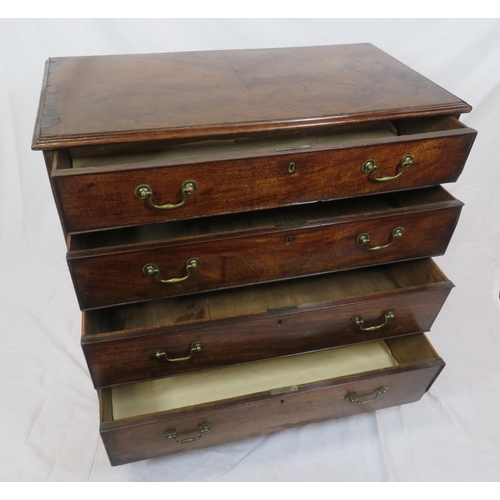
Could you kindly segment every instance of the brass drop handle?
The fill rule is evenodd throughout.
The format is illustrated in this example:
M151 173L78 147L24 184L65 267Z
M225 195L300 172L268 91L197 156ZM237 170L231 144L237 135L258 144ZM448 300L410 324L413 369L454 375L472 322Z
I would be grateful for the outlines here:
M135 188L134 193L136 197L142 200L147 200L150 206L157 209L163 210L167 210L174 209L180 207L184 205L188 196L193 194L197 191L198 187L197 183L193 180L183 182L181 187L181 191L183 198L181 202L177 203L166 203L162 205L158 205L154 204L152 200L153 196L153 190L149 185L145 184L140 185Z
M351 393L347 395L346 395L344 399L350 403L361 405L369 403L375 400L380 395L382 395L388 392L389 388L387 387L380 387L374 391L375 395L371 399L361 400L357 394L355 393Z
M366 160L361 167L361 172L369 175L371 179L377 182L385 182L394 180L401 176L406 169L414 163L414 156L410 154L404 156L401 160L399 164L399 172L394 176L385 176L377 177L376 174L378 167L373 159Z
M191 274L191 270L198 268L201 264L201 259L195 257L187 260L185 267L186 271L185 275L179 278L161 279L159 277L160 271L157 265L153 263L150 263L143 266L142 271L144 275L149 276L155 276L158 282L165 284L173 284L181 282L189 278Z
M194 437L187 438L179 440L177 439L177 435L178 435L176 431L168 431L163 435L168 439L172 439L179 444L184 444L193 442L198 440L202 438L204 433L207 433L211 427L211 423L205 423L200 425L198 429L199 435Z
M374 251L383 249L388 247L392 245L395 241L403 236L405 231L403 227L398 227L392 230L390 241L386 244L373 247L368 247L371 240L369 233L362 233L357 237L356 241L359 246L364 246L367 250Z
M179 362L186 361L192 358L194 354L201 351L204 346L202 342L198 341L191 344L190 350L190 354L186 357L174 358L169 358L167 352L162 348L156 348L152 350L150 354L152 358L157 359L162 359L168 362Z
M384 320L382 324L377 325L368 327L364 327L364 321L361 315L356 315L350 319L350 323L356 325L360 330L365 331L371 331L379 329L387 325L389 319L394 319L396 311L391 309L385 312L383 316Z

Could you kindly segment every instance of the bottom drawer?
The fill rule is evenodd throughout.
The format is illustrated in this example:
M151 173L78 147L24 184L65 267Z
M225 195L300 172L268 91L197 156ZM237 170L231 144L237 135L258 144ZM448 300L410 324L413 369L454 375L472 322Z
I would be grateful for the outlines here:
M423 333L403 337L213 370L208 372L187 374L162 379L110 388L99 391L101 409L101 435L111 463L117 465L173 453L187 449L199 448L280 430L297 425L350 415L417 401L426 392L445 365Z

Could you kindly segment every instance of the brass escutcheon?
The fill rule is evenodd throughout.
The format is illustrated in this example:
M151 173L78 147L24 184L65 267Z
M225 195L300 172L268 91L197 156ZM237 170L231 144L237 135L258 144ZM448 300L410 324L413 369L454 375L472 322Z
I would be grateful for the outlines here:
M292 161L292 162L289 163L288 168L288 172L291 173L295 172L296 168L296 163Z

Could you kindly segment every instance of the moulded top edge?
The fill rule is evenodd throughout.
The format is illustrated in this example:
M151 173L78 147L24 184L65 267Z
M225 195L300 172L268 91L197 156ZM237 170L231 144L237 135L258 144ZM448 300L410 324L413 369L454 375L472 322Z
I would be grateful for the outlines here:
M33 149L50 149L55 147L164 139L215 137L284 129L330 125L395 118L466 113L472 109L469 105L369 43L352 45L131 55L54 58L47 62L38 115L34 134Z
M32 150L48 150L61 148L113 144L168 140L192 140L215 139L223 137L236 137L245 135L305 129L388 120L437 116L457 115L470 112L472 107L465 102L460 105L428 109L407 109L396 112L381 112L368 115L358 115L296 119L292 121L254 122L229 124L202 125L194 127L186 127L174 129L159 129L137 130L68 136L42 136L35 134L32 145Z

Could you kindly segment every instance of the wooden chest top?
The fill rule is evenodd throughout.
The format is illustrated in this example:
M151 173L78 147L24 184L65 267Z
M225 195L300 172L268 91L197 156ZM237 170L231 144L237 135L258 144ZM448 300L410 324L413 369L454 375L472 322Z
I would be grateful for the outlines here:
M39 111L33 139L33 149L51 149L61 147L165 139L217 137L277 130L428 115L458 114L471 111L469 105L370 44L292 48L193 52L158 54L52 58L47 61Z

